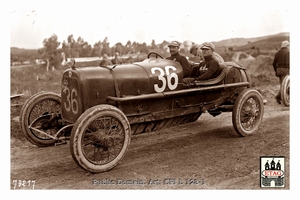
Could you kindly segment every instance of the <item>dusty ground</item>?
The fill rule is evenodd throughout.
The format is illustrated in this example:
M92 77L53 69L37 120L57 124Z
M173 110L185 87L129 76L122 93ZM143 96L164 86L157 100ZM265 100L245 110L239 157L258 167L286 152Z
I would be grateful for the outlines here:
M25 139L16 120L19 113L19 106L14 106L11 110L11 189L66 189L198 189L260 189L260 156L286 156L285 173L286 180L284 189L290 189L290 175L290 155L289 130L290 112L289 108L277 104L273 98L275 93L273 90L260 91L268 101L265 107L264 118L257 134L247 137L241 137L233 130L231 119L231 113L224 113L215 117L205 113L195 122L144 134L133 136L129 148L122 162L110 171L104 173L92 174L83 170L76 165L71 156L69 148L69 144L43 148L35 147ZM19 180L26 181L27 185L19 185ZM128 184L135 182L140 184Z

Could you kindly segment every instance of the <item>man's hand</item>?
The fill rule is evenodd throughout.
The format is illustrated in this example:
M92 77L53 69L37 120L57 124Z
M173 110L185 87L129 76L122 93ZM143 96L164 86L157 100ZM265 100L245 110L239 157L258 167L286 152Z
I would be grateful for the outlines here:
M196 79L194 78L184 78L183 81L185 84L193 84Z

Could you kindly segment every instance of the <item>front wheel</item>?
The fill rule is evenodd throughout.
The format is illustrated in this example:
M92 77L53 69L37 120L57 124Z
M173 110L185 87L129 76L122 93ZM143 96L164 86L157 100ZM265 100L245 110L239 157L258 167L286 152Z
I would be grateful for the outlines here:
M282 104L285 106L289 107L290 105L290 77L288 74L283 80L280 88L281 92L280 90L281 96Z
M242 136L245 136L250 135L256 132L262 120L264 112L264 107L263 100L261 94L257 91L249 88L242 91L237 98L234 104L232 116L232 120L235 131Z
M130 125L124 113L116 107L109 105L99 105L88 109L78 118L72 130L70 141L70 148L72 156L76 164L82 168L93 173L105 172L116 166L123 158L129 146L131 138L131 130Z
M20 112L20 126L22 131L24 135L27 139L29 141L36 146L43 147L52 145L56 142L55 137L56 134L60 129L63 125L63 123L60 117L61 115L61 97L57 94L50 92L41 92L36 94L29 98L23 106Z

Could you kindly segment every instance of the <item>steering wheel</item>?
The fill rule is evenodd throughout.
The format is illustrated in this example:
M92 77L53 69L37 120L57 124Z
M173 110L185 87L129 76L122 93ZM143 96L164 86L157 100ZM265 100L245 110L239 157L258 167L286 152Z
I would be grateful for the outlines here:
M149 60L150 56L151 58L153 54L155 57L155 58L159 58L164 59L163 56L156 52L152 51L150 52L149 52L147 57Z

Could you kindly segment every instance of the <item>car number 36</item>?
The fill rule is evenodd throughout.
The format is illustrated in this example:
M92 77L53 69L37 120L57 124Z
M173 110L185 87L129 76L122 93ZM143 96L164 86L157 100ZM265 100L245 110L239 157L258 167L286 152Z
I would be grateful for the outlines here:
M173 71L176 71L176 68L173 66L165 66L165 67L164 71L162 68L156 67L151 68L151 72L153 75L157 71L159 72L158 79L163 84L154 84L154 90L157 92L161 92L165 91L166 87L168 86L169 89L172 90L176 89L178 84L178 75ZM172 70L172 72L169 71ZM160 85L162 86L159 86Z
M71 92L70 89L67 87L65 87L63 91L63 92L67 94L66 101L65 103L64 101L64 106L65 110L69 112L69 111L73 110L71 111L75 114L79 113L78 112L78 102L76 98L78 96L77 91L75 88L72 88Z

